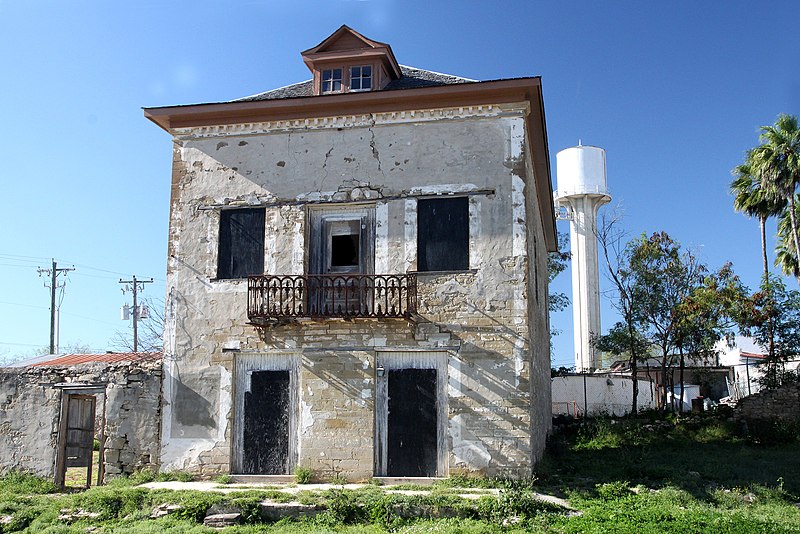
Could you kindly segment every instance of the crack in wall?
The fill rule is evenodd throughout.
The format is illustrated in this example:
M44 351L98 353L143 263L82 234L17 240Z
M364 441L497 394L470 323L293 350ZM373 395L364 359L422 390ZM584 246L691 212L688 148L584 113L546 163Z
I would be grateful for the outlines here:
M324 161L322 167L324 174L321 179L317 188L317 192L321 193L323 185L325 181L328 176L327 164L330 157L336 146L334 145L326 152Z
M369 117L371 117L370 124L368 128L371 137L369 145L373 156L377 162L377 168L378 172L382 175L384 179L387 178L382 168L379 150L377 149L375 141L375 135L374 128L376 121L374 114Z

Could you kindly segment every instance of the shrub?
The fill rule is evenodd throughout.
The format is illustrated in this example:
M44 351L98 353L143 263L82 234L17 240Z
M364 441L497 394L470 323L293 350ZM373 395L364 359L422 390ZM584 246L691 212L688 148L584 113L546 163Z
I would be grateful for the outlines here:
M0 491L15 494L42 494L53 493L57 491L55 484L51 481L34 475L18 471L10 471L0 477Z
M297 466L294 471L295 480L297 484L307 484L311 482L313 478L313 471L309 468Z
M615 481L608 483L596 484L595 488L598 495L602 500L611 501L623 498L631 495L628 481Z

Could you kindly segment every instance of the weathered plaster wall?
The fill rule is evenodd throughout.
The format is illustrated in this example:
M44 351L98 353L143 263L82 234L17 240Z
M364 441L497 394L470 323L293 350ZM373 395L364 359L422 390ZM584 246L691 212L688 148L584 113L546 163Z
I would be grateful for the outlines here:
M161 361L132 364L86 364L70 367L37 367L0 369L0 472L13 469L31 472L48 478L54 475L61 397L62 393L56 384L82 383L105 384L104 393L97 395L96 411L100 417L105 403L106 416L105 473L109 477L140 469L157 470L160 438Z
M448 470L529 475L532 459L540 457L550 424L549 341L546 298L546 254L525 140L524 107L488 107L477 109L440 110L176 131L168 276L163 467L212 474L228 471L236 416L231 399L237 350L242 354L299 352L298 462L323 474L339 473L352 478L372 477L376 356L381 349L448 350ZM215 280L220 206L266 205L265 274L303 274L307 265L308 203L353 202L376 206L375 269L380 274L416 271L416 194L470 193L470 271L456 274L419 274L418 305L422 321L416 326L393 320L321 321L279 326L260 332L247 324L247 280ZM532 365L540 375L531 380Z

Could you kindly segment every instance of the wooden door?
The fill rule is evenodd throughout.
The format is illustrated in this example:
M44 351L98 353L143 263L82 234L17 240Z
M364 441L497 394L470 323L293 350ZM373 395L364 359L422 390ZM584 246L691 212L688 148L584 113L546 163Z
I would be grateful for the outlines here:
M66 469L73 467L86 468L86 488L91 485L93 452L95 411L96 403L95 396L82 394L66 394L62 406L59 442L58 468L56 474L56 482L59 486L64 487Z

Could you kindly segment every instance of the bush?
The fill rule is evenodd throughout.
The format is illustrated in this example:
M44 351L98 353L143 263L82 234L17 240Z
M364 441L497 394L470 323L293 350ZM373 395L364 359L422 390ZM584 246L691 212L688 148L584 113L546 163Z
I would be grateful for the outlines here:
M57 492L57 488L53 482L49 480L30 474L18 471L10 471L0 477L0 491L15 494L45 494Z
M789 444L797 442L800 438L800 421L787 421L774 418L768 419L757 419L747 421L747 438L754 443L764 445L770 445Z
M309 468L297 466L294 471L295 480L297 484L307 484L311 482L313 478L313 471Z
M595 486L597 495L605 501L611 501L623 498L631 495L628 481L614 481L614 482L598 484Z

